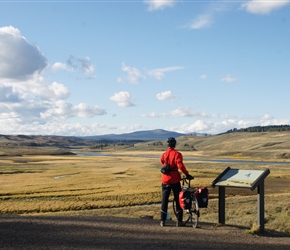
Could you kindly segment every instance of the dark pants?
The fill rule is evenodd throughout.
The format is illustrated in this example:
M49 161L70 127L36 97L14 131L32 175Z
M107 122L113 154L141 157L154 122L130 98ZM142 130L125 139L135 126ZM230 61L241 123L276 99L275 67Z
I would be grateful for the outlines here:
M177 220L181 222L183 218L183 211L180 206L179 201L179 192L181 191L181 187L180 182L179 182L175 184L165 185L167 184L162 184L162 194L161 213L161 220L165 222L167 214L169 197L172 189L174 196L174 198L176 206Z

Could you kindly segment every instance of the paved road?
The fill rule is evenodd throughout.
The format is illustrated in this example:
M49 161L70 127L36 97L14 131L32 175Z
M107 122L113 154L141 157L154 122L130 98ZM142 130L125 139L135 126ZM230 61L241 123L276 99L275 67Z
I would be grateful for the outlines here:
M0 219L0 249L19 249L23 250L28 249L81 249L85 250L94 249L102 249L106 250L113 249L191 249L244 249L248 250L286 249L290 249L290 235L285 235L266 232L263 236L251 235L247 234L247 229L228 226L215 227L211 224L201 223L201 228L195 229L190 227L176 228L174 222L169 222L167 227L160 228L158 220L146 219L132 219L112 217L84 216L68 216L64 217L54 216L2 216Z

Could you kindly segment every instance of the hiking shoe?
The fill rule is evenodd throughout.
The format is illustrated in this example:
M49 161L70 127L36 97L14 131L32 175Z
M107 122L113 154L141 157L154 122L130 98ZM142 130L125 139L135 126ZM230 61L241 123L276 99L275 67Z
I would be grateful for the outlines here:
M177 227L185 227L186 225L186 223L181 221L178 221L176 224Z
M165 221L161 221L160 224L161 227L164 227L165 225Z

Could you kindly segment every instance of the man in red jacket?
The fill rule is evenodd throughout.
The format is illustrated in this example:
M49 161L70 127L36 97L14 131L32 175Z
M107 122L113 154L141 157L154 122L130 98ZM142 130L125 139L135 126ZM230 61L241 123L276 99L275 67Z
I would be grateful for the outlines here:
M194 179L188 172L186 168L183 163L183 157L181 153L175 150L176 142L176 138L170 137L167 142L168 146L167 151L162 154L160 158L160 161L162 165L170 164L171 171L167 174L162 174L162 192L161 215L161 222L160 224L162 227L165 226L165 221L167 216L168 204L169 197L172 189L174 196L175 203L176 201L177 222L176 226L185 226L182 220L183 218L183 211L180 206L179 201L179 193L181 190L181 183L180 185L181 178L180 174L178 170L184 173L188 179Z

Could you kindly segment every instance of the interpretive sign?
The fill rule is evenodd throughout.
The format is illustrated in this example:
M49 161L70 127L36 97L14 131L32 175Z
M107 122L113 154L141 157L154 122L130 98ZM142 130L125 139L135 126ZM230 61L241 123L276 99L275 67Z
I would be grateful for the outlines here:
M211 183L212 187L219 186L219 223L224 224L225 222L225 187L249 188L253 190L257 188L258 200L258 223L260 228L260 232L264 232L264 180L270 173L270 169L262 170L248 170L232 169L228 167Z
M226 168L224 172L223 172L212 182L212 186L238 187L251 188L249 189L253 190L257 187L259 183L263 181L270 172L269 169L263 170L264 171L258 170L248 170L232 169L230 167Z

